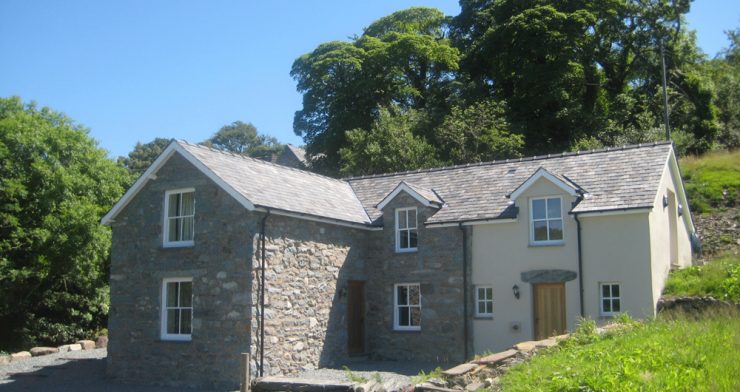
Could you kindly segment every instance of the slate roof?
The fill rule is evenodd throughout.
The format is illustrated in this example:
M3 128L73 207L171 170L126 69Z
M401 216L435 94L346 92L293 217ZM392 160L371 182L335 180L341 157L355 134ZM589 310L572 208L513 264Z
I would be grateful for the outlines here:
M412 183L419 187L433 189L447 204L428 220L426 224L477 220L514 218L516 211L505 196L510 193L534 173L540 167L579 186L590 194L590 198L585 199L574 208L572 212L586 212L648 207L652 207L663 171L672 148L669 142L575 153L570 153L424 170L347 179L371 219L377 220L383 213L375 208L380 200L401 181Z
M238 192L258 207L265 207L354 223L369 224L370 220L347 182L323 176L309 172L239 155L228 153L183 141L175 141Z

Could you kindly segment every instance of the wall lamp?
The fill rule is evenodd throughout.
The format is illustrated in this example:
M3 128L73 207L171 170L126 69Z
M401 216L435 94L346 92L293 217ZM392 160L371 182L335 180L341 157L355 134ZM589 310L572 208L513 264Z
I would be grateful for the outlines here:
M520 296L519 286L515 284L512 288L513 292L513 294L517 300L518 298L519 300Z
M663 197L663 207L666 208L669 204L668 197L669 196L665 195Z
M680 218L683 214L683 207L680 203L678 206L678 215Z

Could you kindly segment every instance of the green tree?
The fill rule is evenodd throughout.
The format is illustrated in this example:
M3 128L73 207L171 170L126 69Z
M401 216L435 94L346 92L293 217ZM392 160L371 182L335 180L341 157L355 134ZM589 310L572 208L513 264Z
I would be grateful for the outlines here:
M23 104L19 98L2 98L0 102L0 326L0 346L8 349L40 344L56 344L90 336L97 329L105 325L108 303L108 289L107 285L110 230L100 225L99 220L122 194L129 179L126 169L110 160L89 136L87 130L62 114L30 104Z
M118 162L128 169L131 174L137 176L141 175L153 162L172 140L164 138L156 138L153 140L144 144L137 142L133 150L125 157L119 157Z
M412 109L404 113L393 114L389 109L381 109L379 116L369 131L361 129L347 131L348 146L344 147L339 151L342 161L342 175L366 175L432 167L438 165L435 155L435 148L421 137L414 135L414 129L423 123L421 114Z
M219 129L213 136L201 143L202 144L217 149L241 155L256 156L261 157L266 154L279 151L283 146L273 137L259 133L253 124L236 121Z
M520 134L514 134L510 132L510 126L506 119L506 109L504 104L491 100L481 100L465 108L455 107L436 130L435 135L437 140L438 150L443 160L455 164L470 163L510 158L521 157L524 146L524 137Z

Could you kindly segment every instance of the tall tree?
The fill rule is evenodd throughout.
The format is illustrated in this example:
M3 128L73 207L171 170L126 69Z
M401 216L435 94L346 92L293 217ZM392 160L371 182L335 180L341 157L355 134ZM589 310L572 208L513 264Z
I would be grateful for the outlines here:
M10 349L42 344L58 344L89 336L105 324L108 306L108 289L107 285L110 230L98 224L102 216L122 194L129 179L126 169L107 158L106 153L88 135L88 131L62 114L30 104L24 104L17 98L1 98L0 103L0 326L0 347Z
M251 156L259 156L280 150L283 146L273 137L258 133L257 129L253 124L236 121L221 128L211 137L201 144L232 153Z
M133 150L125 157L119 157L118 162L128 169L131 174L137 176L141 175L153 162L166 147L170 143L171 139L161 138L156 138L153 140L144 144L137 142Z

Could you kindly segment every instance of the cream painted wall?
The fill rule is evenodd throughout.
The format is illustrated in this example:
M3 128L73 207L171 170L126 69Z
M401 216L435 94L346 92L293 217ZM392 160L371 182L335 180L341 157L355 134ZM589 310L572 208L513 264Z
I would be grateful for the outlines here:
M615 282L620 284L621 311L639 318L652 316L654 312L654 305L652 301L650 234L648 212L643 211L638 213L620 214L606 214L601 216L579 217L582 223L582 247L584 294L584 314L600 323L606 320L600 313L600 283Z
M677 184L680 179L678 173L673 169L670 161L664 170L654 206L649 218L651 246L652 268L651 272L652 280L651 284L653 305L655 305L661 294L673 261L677 267L682 268L692 264L692 255L690 239L690 230L688 226L689 212L688 205L683 205L684 215L680 217L675 214L677 234L677 249L676 260L670 260L670 215L677 213L669 207L663 207L663 195L669 195L669 203L682 204L681 197L682 190L678 189Z
M515 202L520 209L517 222L477 225L473 226L472 245L472 285L490 285L493 289L493 319L475 318L472 323L473 331L474 351L479 354L487 350L496 351L504 349L518 342L532 339L534 335L533 314L533 298L532 285L521 280L521 272L537 269L563 269L577 272L577 234L575 220L568 212L575 198L569 195L546 179L540 178ZM541 196L562 196L562 201L564 232L564 241L563 245L543 246L531 246L529 227L529 199ZM568 329L573 329L579 312L578 279L565 283L566 293L566 313ZM513 295L512 288L515 284L519 286L521 295L518 301ZM511 328L511 323L520 323L520 328L517 332Z

